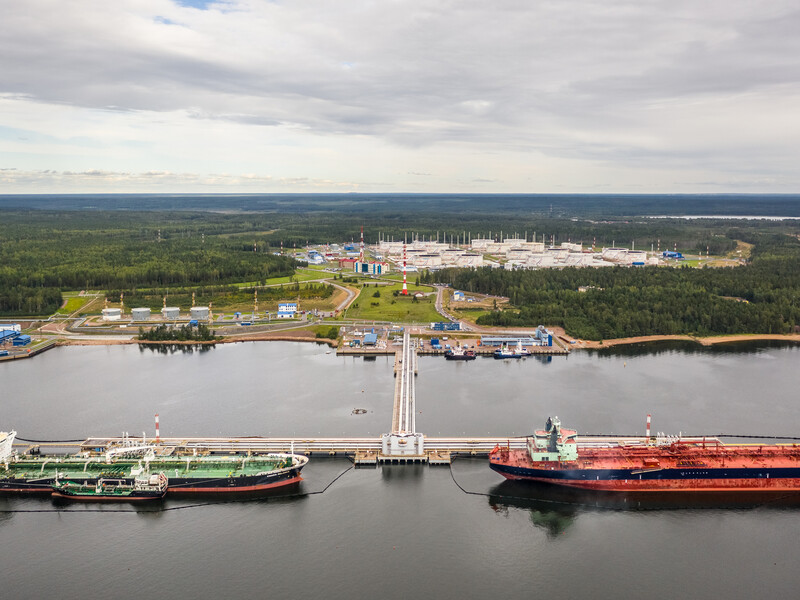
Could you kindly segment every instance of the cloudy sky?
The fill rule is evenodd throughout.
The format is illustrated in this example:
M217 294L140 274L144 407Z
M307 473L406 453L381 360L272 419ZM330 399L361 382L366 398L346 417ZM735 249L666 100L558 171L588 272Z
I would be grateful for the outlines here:
M0 0L0 193L101 192L579 192L800 192L800 4L795 0L547 0L216 0Z

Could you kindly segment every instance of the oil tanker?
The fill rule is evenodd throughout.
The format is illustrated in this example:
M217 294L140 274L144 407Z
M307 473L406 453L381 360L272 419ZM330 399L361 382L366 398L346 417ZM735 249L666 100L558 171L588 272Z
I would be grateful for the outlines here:
M638 439L605 444L583 444L578 442L576 431L562 428L558 417L550 417L543 428L527 438L524 450L497 446L490 454L490 468L511 480L526 480L573 488L611 492L684 492L783 493L800 492L800 447L795 444L724 444L716 438L649 437Z
M203 494L257 493L297 483L302 480L300 473L308 461L308 457L291 453L197 454L195 450L183 453L181 449L160 447L138 442L107 448L100 452L83 452L72 455L20 455L11 449L16 432L0 432L0 494L52 494L53 486L60 480L68 480L80 486L96 486L101 480L116 479L131 482L136 478L145 475L163 473L168 477L167 496L191 496Z

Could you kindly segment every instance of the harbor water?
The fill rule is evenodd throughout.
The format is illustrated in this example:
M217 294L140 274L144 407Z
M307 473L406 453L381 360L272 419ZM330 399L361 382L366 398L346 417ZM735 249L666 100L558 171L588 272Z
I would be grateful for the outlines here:
M152 593L174 597L324 598L519 598L541 593L597 598L753 597L767 592L774 597L794 597L800 578L796 564L800 507L771 504L701 506L689 501L667 505L642 503L623 505L588 496L568 496L503 481L482 459L457 459L451 467L393 466L353 469L348 459L314 459L303 472L304 482L287 497L243 502L165 501L163 508L115 506L59 507L44 499L0 498L0 562L3 566L3 598L104 596L127 598ZM393 390L392 356L371 360L327 354L325 346L294 343L252 343L220 346L204 352L160 352L132 346L61 347L33 359L0 365L1 429L17 429L19 437L35 440L79 439L90 435L153 434L153 414L159 412L163 436L377 436L390 428ZM800 350L797 346L751 345L699 350L694 346L667 344L600 353L576 352L566 358L448 362L439 357L420 357L417 381L417 429L429 435L524 435L553 415L580 433L643 434L646 414L653 414L653 430L669 433L800 436L800 403L797 396Z

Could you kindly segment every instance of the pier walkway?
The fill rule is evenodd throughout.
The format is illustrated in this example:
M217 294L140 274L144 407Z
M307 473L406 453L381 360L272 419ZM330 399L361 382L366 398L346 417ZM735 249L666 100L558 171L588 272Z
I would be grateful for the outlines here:
M425 461L414 455L382 455L382 437L345 438L321 437L295 437L277 438L271 437L161 438L157 445L162 453L168 453L179 448L200 453L212 452L231 453L295 452L311 456L345 456L353 458L359 464L375 464L379 462L428 462L432 464L448 464L453 456L487 456L496 446L520 449L525 447L526 437L424 437ZM623 444L630 445L640 444L645 445L647 437L585 437L577 437L578 447L605 447ZM121 445L132 438L112 437L94 437L73 445L80 446L81 451L102 450ZM56 444L62 448L69 444ZM154 443L153 438L144 442Z

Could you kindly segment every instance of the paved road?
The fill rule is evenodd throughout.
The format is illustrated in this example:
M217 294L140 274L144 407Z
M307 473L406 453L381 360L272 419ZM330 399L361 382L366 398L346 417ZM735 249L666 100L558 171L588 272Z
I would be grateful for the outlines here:
M474 330L472 326L464 321L461 321L455 318L446 311L443 307L443 298L448 288L444 286L436 285L437 293L435 307L438 313L442 315L446 319L453 322L460 322L462 331L469 331Z

